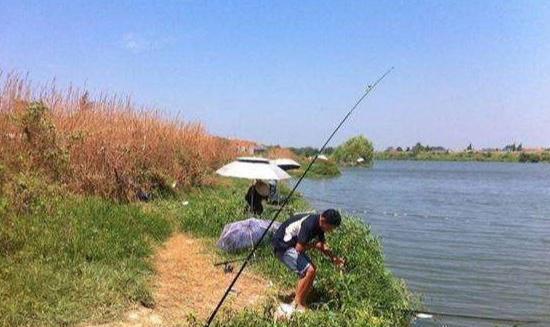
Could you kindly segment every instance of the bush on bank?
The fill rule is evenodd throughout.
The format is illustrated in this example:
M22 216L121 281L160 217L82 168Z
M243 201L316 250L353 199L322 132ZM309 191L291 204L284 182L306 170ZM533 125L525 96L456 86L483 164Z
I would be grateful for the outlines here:
M315 163L313 164L306 177L307 178L328 178L335 177L341 175L341 172L337 165L334 161L330 160L325 160L317 159ZM301 176L306 168L310 164L310 159L304 159L300 160L301 168L296 170L291 170L290 172L293 176L297 177Z

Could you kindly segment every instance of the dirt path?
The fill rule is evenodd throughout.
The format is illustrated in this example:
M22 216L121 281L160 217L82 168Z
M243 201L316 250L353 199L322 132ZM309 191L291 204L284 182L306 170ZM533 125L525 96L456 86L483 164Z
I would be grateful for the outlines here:
M224 273L223 267L214 267L213 263L218 259L207 247L202 241L191 237L185 234L175 234L158 251L155 257L155 266L157 274L154 284L154 292L155 306L151 309L140 306L133 308L125 314L124 320L97 326L105 327L134 326L180 326L185 325L186 317L190 314L194 314L198 319L205 320L216 305L235 273ZM238 281L224 305L230 305L235 309L246 307L256 304L269 293L271 283L261 278L245 272Z

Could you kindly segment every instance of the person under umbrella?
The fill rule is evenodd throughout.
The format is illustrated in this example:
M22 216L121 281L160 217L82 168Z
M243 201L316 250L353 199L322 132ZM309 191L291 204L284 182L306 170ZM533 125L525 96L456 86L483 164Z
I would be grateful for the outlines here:
M229 177L242 178L256 180L255 184L249 188L245 196L245 199L247 203L247 210L249 210L255 214L261 214L263 211L263 207L261 201L269 196L269 187L263 182L260 180L282 180L292 177L276 165L270 163L268 159L255 157L239 157L237 160L225 165L217 170L216 173L222 176Z
M245 199L247 203L247 211L251 212L252 214L259 215L263 214L263 209L262 200L266 200L269 195L269 186L264 182L260 180L256 180L254 184L250 186L245 196Z

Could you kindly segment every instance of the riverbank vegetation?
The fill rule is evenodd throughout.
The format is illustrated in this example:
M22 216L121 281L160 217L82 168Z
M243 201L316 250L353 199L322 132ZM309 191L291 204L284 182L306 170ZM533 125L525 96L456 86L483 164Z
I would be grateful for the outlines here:
M373 162L374 149L372 142L367 139L363 134L349 139L341 145L336 148L331 156L338 164L346 166L371 166Z
M431 161L482 161L505 162L550 162L550 149L526 149L519 145L514 144L508 145L501 149L485 149L477 150L473 148L471 144L462 151L451 151L442 147L432 147L418 143L415 146L404 148L399 147L395 148L391 147L383 151L375 152L374 157L377 160L408 160Z
M151 261L152 254L173 232L184 231L213 242L225 224L243 218L245 183L216 179L212 171L236 155L230 141L208 135L200 125L169 121L142 108L134 107L129 100L114 97L91 98L87 92L72 90L63 93L50 86L34 92L29 82L16 76L3 76L0 88L0 281L0 326L53 326L108 322L120 316L130 304L140 303L148 308L156 305L150 286L155 273ZM350 271L342 275L323 259L316 257L321 269L314 299L318 303L312 311L281 325L298 325L323 321L333 325L366 322L374 326L404 325L408 318L400 309L411 307L410 295L403 284L389 273L384 265L380 243L360 221L347 217L343 228L330 239L334 247L348 258ZM274 281L282 289L293 286L295 278L275 261L268 245L260 248L260 258L251 268ZM219 325L251 326L271 324L272 300L259 312L226 312L217 320ZM308 206L303 200L295 197L280 219ZM275 208L267 208L266 215L273 214Z
M144 196L173 189L209 184L213 167L217 167L236 155L230 141L209 135L200 124L166 120L152 109L134 106L129 98L113 96L101 96L93 98L85 91L71 89L61 92L53 86L33 89L30 82L15 75L4 75L0 75L0 164L7 177L28 173L39 174L48 181L60 183L74 193L93 195L125 202ZM13 180L6 182L13 184Z
M340 176L340 167L358 166L359 167L368 167L372 165L374 157L374 151L372 142L367 139L364 135L359 135L351 138L335 148L331 147L327 147L323 152L319 159L315 162L310 171L306 177L313 178L322 178ZM292 175L299 176L303 173L305 168L313 157L319 152L319 149L311 147L305 147L303 148L288 148L302 165L301 169L292 172Z
M328 237L328 241L335 251L346 257L348 264L345 273L341 272L314 250L311 254L319 269L318 277L314 292L311 297L312 309L306 314L294 316L290 321L279 322L279 326L321 325L326 326L408 326L409 316L406 310L411 308L413 301L411 296L403 282L395 278L385 267L380 241L372 235L368 226L355 218L346 216L342 227ZM210 187L190 195L188 208L182 214L182 229L199 236L209 238L213 241L219 236L224 224L233 221L238 217L244 217L242 211L242 194L247 186L242 183L228 181L225 187ZM257 259L248 267L275 282L279 289L293 290L297 279L273 256L271 246L267 243L258 250ZM266 302L261 311L251 310L240 312L223 312L216 320L216 326L273 326L273 313L279 300L275 298ZM286 219L290 214L310 209L308 204L300 197L294 197L285 212L280 216L280 220ZM267 207L265 217L271 217L276 208ZM230 259L243 256L244 252L231 255L220 253ZM201 326L203 322L197 322L196 326Z
M313 178L315 179L336 177L342 174L337 164L333 160L329 159L317 159L315 163L314 163L305 178ZM312 159L312 158L302 158L298 160L302 167L299 169L288 171L293 176L298 177L302 175Z

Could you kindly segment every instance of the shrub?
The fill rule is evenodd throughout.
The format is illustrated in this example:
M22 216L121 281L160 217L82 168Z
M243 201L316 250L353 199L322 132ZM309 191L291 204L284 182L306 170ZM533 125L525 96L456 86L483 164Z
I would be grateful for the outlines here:
M315 163L314 163L306 176L308 178L323 178L339 176L341 173L338 167L334 161L330 160L325 160L317 159ZM306 159L300 161L301 167L300 169L289 171L294 176L301 176L308 165L309 165L310 161Z
M360 136L353 137L348 140L343 144L337 147L332 156L339 164L350 165L371 165L373 161L374 151L372 143L363 135L358 135ZM357 160L362 157L365 160L361 163L358 163Z
M520 162L524 162L522 163L528 162L535 163L541 161L541 155L537 153L532 153L522 152L519 154L518 161Z

